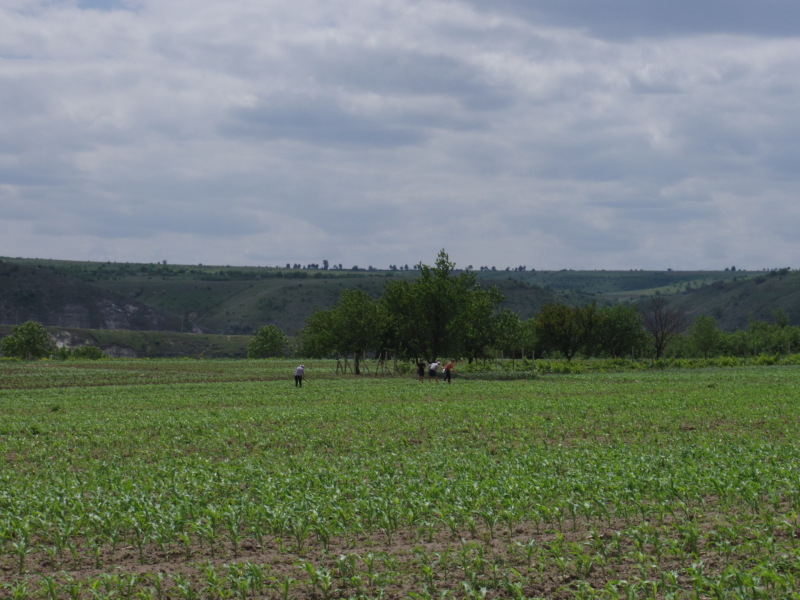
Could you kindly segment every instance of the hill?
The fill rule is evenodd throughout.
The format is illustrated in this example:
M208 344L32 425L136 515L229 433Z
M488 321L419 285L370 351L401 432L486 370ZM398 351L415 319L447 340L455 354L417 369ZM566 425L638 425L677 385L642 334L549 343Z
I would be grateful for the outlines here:
M243 358L247 356L247 348L252 336L240 336L153 331L112 330L108 329L99 330L57 327L51 326L46 328L56 342L57 346L71 348L86 345L97 346L112 357L147 358L176 358L181 357L204 358ZM0 339L12 333L12 325L0 325Z
M16 324L33 319L45 325L93 329L115 329L181 331L181 319L170 313L144 303L89 284L76 278L58 273L56 269L0 261L0 323Z
M677 295L672 300L676 305L684 309L691 319L702 314L713 316L718 322L722 329L730 331L747 328L751 319L772 322L772 312L780 308L788 314L792 325L800 325L800 272L792 272L786 269L765 272L750 278L728 282L719 280L698 289L693 289Z
M333 271L247 267L114 263L99 263L37 259L2 259L39 276L39 281L29 279L24 286L36 294L52 274L68 279L88 297L111 294L118 300L146 305L173 318L170 330L180 331L195 327L207 332L233 335L250 334L263 325L274 324L293 336L304 326L306 318L316 310L333 308L344 289L361 289L377 299L389 281L416 277L416 271ZM575 290L561 290L549 285L544 287L526 279L526 272L478 272L479 279L486 285L496 285L506 297L503 307L516 311L524 318L530 318L547 302L585 303L595 300L602 303L608 300ZM20 322L3 316L6 323Z
M217 266L65 261L46 259L3 259L0 265L0 322L17 323L29 318L51 325L97 329L120 329L203 332L230 335L249 335L263 325L275 324L291 336L296 334L313 311L334 307L344 289L361 289L377 299L389 281L418 276L415 270L331 270ZM505 297L504 305L526 319L535 315L545 303L562 302L570 304L635 302L656 294L667 296L692 315L712 314L726 330L747 326L748 318L768 319L773 309L783 307L795 323L800 323L800 298L797 294L798 275L787 270L766 272L715 271L543 271L482 270L476 273L482 285L497 285Z

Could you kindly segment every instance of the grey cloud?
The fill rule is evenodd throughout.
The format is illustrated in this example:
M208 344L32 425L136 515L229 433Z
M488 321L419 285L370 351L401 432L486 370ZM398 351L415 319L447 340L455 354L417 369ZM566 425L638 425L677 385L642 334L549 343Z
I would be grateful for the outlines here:
M252 108L237 108L230 111L227 122L220 128L223 134L272 140L286 139L325 145L352 145L385 148L421 144L427 136L418 129L401 124L387 123L378 116L371 116L342 108L331 97L317 97L299 94L281 94L270 95Z
M676 94L683 92L683 87L674 82L664 81L652 81L636 76L632 76L629 78L631 89L634 93L645 94Z
M549 211L536 215L517 215L509 216L504 219L508 232L516 236L529 236L533 238L547 237L556 238L563 241L575 250L582 252L593 252L600 244L605 252L621 252L634 250L638 245L640 237L635 229L615 227L612 231L605 227L598 226L580 215L575 215L565 210L553 212Z
M513 91L504 84L489 81L484 73L463 61L441 54L425 53L409 49L389 48L374 49L349 46L326 46L320 53L305 57L314 63L314 73L320 83L348 88L376 94L395 96L410 96L419 95L448 97L458 101L465 109L477 111L494 111L503 109L514 103Z
M629 227L633 228L637 227L636 223L656 223L663 227L677 227L683 224L695 221L707 221L719 218L718 209L709 194L700 194L688 192L682 193L675 193L668 196L659 195L658 190L641 190L641 197L625 198L594 198L590 200L589 205L606 209L615 213L620 216L616 220L618 224L627 223Z
M82 9L100 10L104 11L123 10L133 10L137 5L133 0L77 0L77 6Z
M68 0L56 12L50 1L18 18L19 35L0 41L5 57L0 65L0 194L0 254L47 253L90 258L87 248L119 245L189 262L208 262L225 246L225 262L283 255L298 230L307 232L290 259L381 265L432 259L439 248L461 248L453 257L459 264L505 264L509 253L534 253L536 266L640 267L669 265L708 266L706 242L742 256L796 255L796 219L791 208L798 194L800 118L796 114L800 49L795 40L694 36L717 31L764 34L800 23L793 7L770 0L750 25L740 19L744 3L731 0L729 14L711 18L723 4L635 4L630 0L564 0L473 2L484 13L470 13L465 2L398 3L310 2L304 12L287 3L197 3L191 12L169 0L143 2L140 11L117 13L134 3ZM771 22L779 5L787 10L781 26ZM490 12L518 18L487 19ZM111 259L133 260L121 250Z
M767 36L795 36L800 34L800 4L793 0L761 0L757 3L750 0L674 0L670 2L648 2L639 0L510 0L466 0L480 11L511 15L542 25L555 25L586 30L599 37L618 39L655 36L677 36L710 33L728 33Z
M218 212L211 204L181 204L167 203L153 199L143 202L139 196L127 198L117 198L112 201L106 198L87 198L80 204L64 207L57 211L61 215L48 218L39 217L33 231L40 234L61 236L88 235L106 239L133 238L148 238L163 232L174 234L189 234L213 238L236 237L265 232L265 226L253 223L249 216L236 210Z

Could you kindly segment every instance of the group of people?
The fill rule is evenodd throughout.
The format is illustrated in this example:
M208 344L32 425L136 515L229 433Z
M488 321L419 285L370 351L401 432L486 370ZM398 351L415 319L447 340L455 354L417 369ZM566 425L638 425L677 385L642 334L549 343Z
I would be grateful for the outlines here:
M435 380L438 384L439 380L438 374L441 363L435 359L429 365L423 360L417 363L417 372L420 382L424 382L426 367L428 372L429 378ZM444 379L447 383L451 383L452 379L452 374L455 373L455 360L450 360L444 367ZM304 376L305 366L302 364L296 368L294 378L296 387L302 387Z
M434 359L434 361L426 365L426 361L420 360L417 364L417 373L420 382L424 382L426 367L428 372L429 378L439 382L438 374L441 363ZM444 366L444 379L447 383L451 383L452 379L452 374L455 373L455 361L451 360Z

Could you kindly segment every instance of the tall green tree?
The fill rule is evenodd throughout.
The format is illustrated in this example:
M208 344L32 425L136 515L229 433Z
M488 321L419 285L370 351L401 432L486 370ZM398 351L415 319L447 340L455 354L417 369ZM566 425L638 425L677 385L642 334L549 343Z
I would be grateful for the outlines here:
M383 307L362 290L343 290L341 300L332 310L315 312L306 321L306 325L299 335L302 351L309 356L327 356L335 353L354 356L354 374L360 375L360 360L365 353L377 350L383 341L386 324Z
M4 338L0 344L4 356L21 358L27 360L38 359L48 357L55 351L55 345L45 327L38 322L28 321L12 328L12 334Z
M510 310L506 309L501 312L498 318L498 326L497 347L502 350L505 354L512 354L517 351L522 349L524 333L524 324L520 319L518 314Z
M284 354L289 342L287 336L281 329L274 325L269 325L261 328L248 346L248 358L264 358L280 356Z
M478 283L476 274L468 271L454 275L455 265L443 249L439 254L434 268L424 264L419 265L420 276L414 281L394 281L389 283L381 300L388 319L388 333L387 344L405 356L422 357L429 361L446 356L459 357L466 354L472 357L483 351L486 343L493 341L492 318L503 299L498 290L486 290Z
M696 318L690 333L690 340L697 350L706 358L718 348L722 340L722 333L718 326L717 322L713 317L706 315L701 315Z
M460 351L456 356L461 357L466 356L470 363L480 358L485 358L487 349L497 345L500 332L500 316L496 311L504 298L497 287L493 286L487 289L476 289L469 297L466 308L467 314L459 333L458 340Z
M535 329L537 340L541 347L547 351L556 351L560 353L569 361L579 352L593 348L598 319L596 305L592 303L584 307L572 306L561 304L549 304L544 306L536 318Z
M647 341L647 334L644 327L641 315L635 307L620 304L601 308L598 312L598 320L596 340L596 350L602 354L614 357L622 357L631 352L632 348L639 348L645 345Z

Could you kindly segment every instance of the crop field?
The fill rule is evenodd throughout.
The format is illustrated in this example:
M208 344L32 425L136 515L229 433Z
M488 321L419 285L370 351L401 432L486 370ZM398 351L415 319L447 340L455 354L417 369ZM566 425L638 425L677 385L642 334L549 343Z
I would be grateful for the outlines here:
M0 364L0 597L17 600L208 600L370 598L800 598L800 366L549 375L526 381L454 380L453 384L419 383L412 377L336 376L334 362L306 362L308 378L303 388L293 387L293 364L285 361L116 361Z

